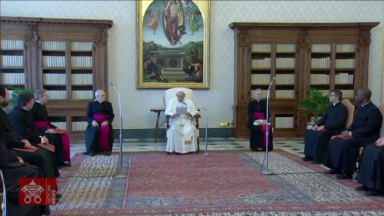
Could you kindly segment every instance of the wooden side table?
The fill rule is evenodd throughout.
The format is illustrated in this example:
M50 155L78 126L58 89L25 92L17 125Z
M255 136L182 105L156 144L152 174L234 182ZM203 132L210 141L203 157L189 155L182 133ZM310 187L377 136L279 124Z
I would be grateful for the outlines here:
M159 127L164 124L165 120L161 125L159 125L160 116L161 112L165 112L165 108L154 108L150 109L151 112L155 112L157 114L156 125L154 138L156 143L157 141L159 129Z

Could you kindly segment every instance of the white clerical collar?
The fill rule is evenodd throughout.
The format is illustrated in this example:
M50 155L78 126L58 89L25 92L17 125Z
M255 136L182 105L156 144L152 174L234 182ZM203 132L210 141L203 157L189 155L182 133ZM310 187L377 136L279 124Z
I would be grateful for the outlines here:
M103 103L101 102L97 99L94 100L97 101L100 103Z
M40 103L38 104L45 105L43 103L37 100L34 101L38 103Z
M363 107L370 103L372 101L368 101L368 102L360 106Z
M333 103L333 106L337 105L339 102L335 102L337 103Z

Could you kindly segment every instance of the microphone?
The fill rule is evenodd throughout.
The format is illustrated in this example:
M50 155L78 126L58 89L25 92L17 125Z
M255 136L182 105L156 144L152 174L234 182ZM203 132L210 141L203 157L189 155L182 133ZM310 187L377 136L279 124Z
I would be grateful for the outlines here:
M207 109L205 108L194 108L190 106L183 101L182 104L183 104L190 108L194 110L195 110L199 111L197 110L201 109L205 110L206 113L205 118L205 145L206 143L205 151L204 155L207 156L209 156L209 153L207 151L208 144L207 140L207 136L208 132L207 134L208 130L207 132L208 124L208 116Z
M119 174L115 177L118 178L126 178L127 176L123 174L122 173L123 156L122 149L122 135L123 121L122 117L121 100L121 96L119 91L118 90L110 80L109 83L113 88L114 88L118 95L119 108L120 116L120 132L119 136L120 146L120 159L119 170Z
M273 174L272 172L268 170L268 155L269 139L270 117L269 119L269 109L270 91L271 87L275 80L275 77L273 77L270 83L267 93L266 118L267 122L266 126L265 139L265 143L266 147L265 156L264 160L262 164L261 170L260 172L265 175L269 175ZM266 169L265 171L263 170L265 161L266 163Z
M269 91L272 85L275 80L275 77L273 77L268 89L268 94L269 92ZM110 83L111 83L111 82L110 81Z

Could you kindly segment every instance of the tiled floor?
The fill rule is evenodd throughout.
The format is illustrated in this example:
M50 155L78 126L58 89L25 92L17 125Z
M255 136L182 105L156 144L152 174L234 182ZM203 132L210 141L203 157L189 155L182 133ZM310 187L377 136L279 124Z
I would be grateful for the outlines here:
M129 152L152 151L165 151L166 144L166 140L159 140L155 143L153 137L148 139L123 139L123 152ZM249 149L249 140L245 139L227 138L223 138L213 137L208 139L208 150L234 150ZM304 144L302 138L274 138L273 144L275 149L281 149L299 156L303 158L303 152ZM84 141L80 141L76 142L71 142L71 157L76 153L85 151L85 145ZM114 144L113 152L119 152L120 147L118 138ZM200 138L200 149L205 151L205 140Z

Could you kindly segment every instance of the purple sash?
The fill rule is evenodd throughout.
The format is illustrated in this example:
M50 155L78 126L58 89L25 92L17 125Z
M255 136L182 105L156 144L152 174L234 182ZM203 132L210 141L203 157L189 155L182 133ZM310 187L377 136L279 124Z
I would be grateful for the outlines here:
M99 123L100 127L100 131L99 144L99 150L108 150L110 149L109 136L109 125L103 126L101 126L101 123L105 121L109 116L108 115L100 114L94 114L93 117L94 120Z
M64 161L68 161L69 163L71 162L70 153L70 140L68 134L64 133L65 134L60 134L62 140L63 148L63 153ZM35 126L48 129L51 129L49 125L50 125L50 122L48 121L35 121Z
M253 114L255 118L257 118L259 120L263 120L267 119L265 117L265 113L259 112L254 112ZM262 133L263 139L263 146L266 147L266 135L265 133L267 129L266 130L266 125L262 125L262 131L259 131ZM271 130L271 126L269 126L268 129L269 133ZM269 140L269 145L267 146L271 146L270 144L271 140Z

